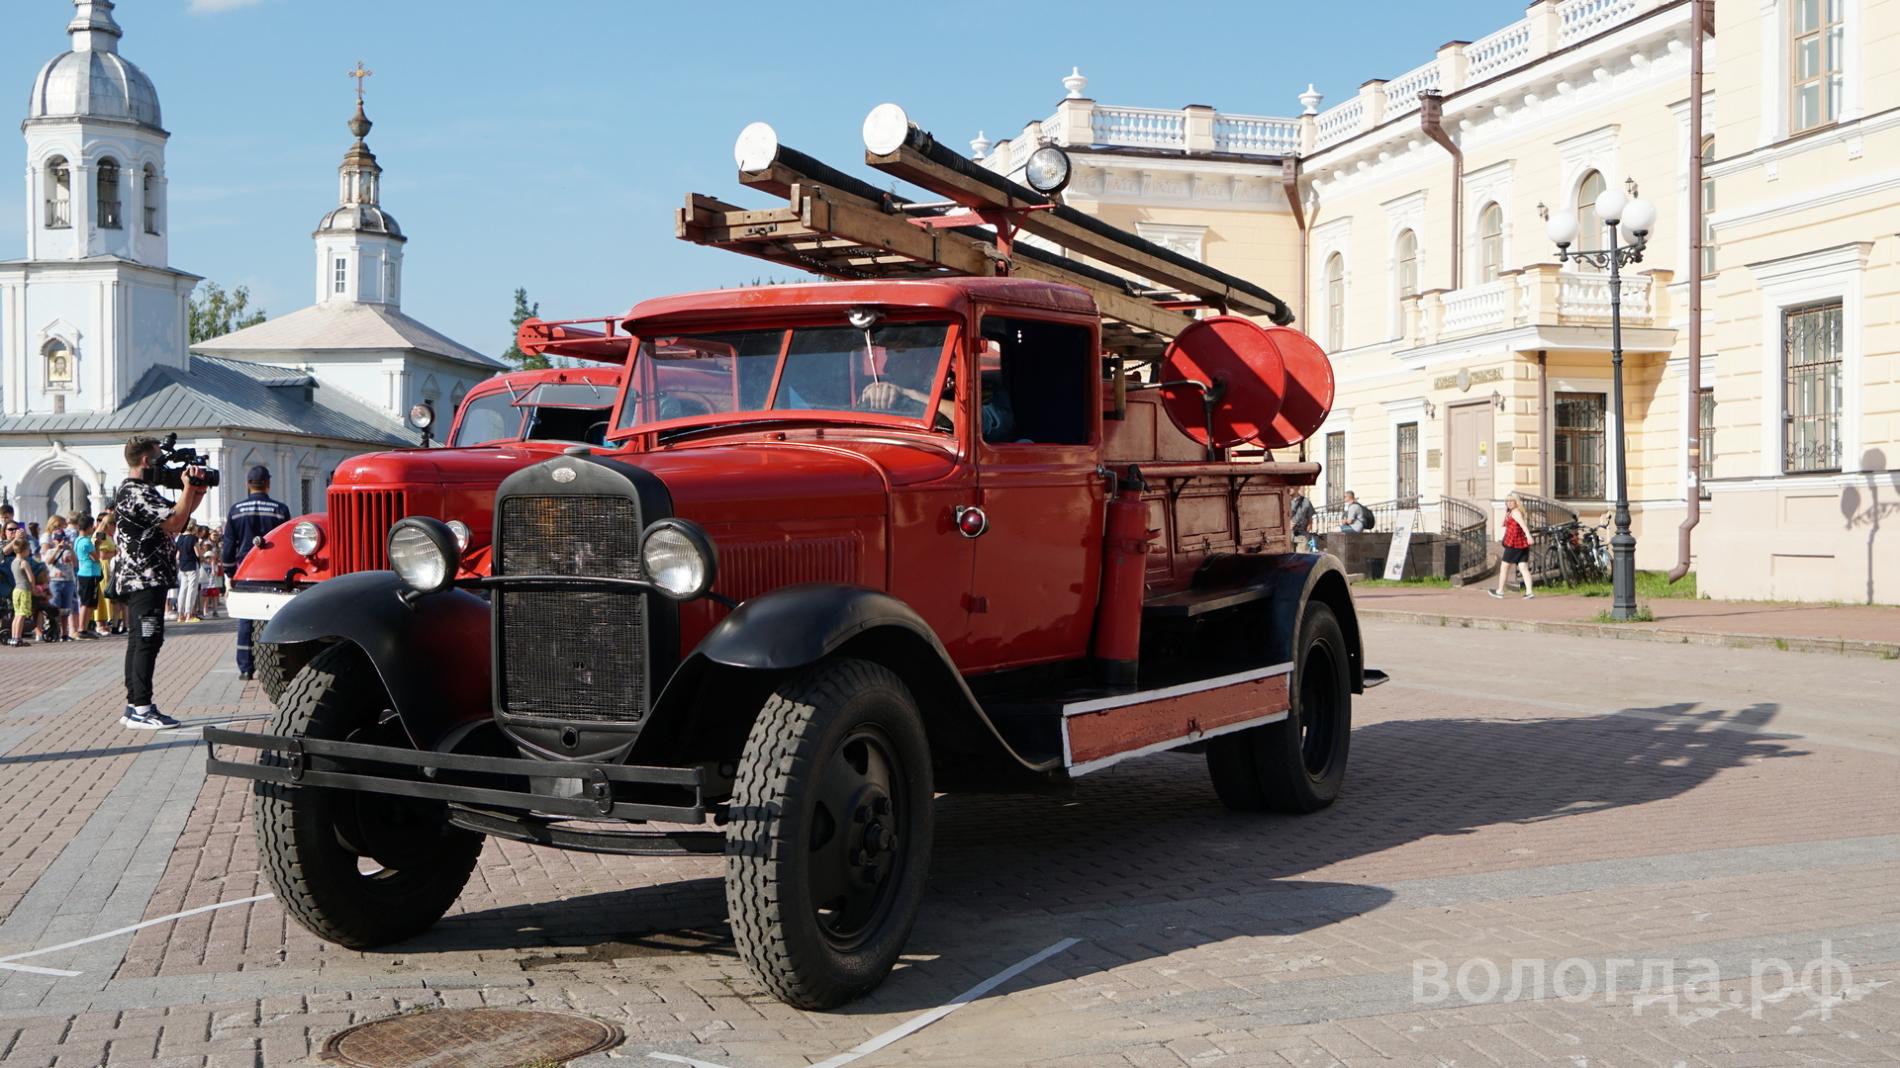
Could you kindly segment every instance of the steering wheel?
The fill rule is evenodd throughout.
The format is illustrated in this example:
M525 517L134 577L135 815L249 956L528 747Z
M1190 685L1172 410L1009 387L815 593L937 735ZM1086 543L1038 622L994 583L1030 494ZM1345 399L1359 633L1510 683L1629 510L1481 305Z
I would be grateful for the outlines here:
M661 398L657 407L657 419L663 420L711 414L711 406L697 397L668 395Z

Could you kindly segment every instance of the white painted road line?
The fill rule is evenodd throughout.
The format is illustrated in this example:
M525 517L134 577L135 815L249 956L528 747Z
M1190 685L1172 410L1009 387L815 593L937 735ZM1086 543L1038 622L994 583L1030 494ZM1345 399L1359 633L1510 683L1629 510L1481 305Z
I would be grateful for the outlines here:
M56 977L74 977L83 973L76 971L47 968L0 962L0 969Z
M971 988L947 1004L919 1015L906 1023L873 1038L848 1051L821 1062L811 1068L839 1068L896 1042L934 1023L1042 962L1078 943L1080 939L1066 938L1017 963Z
M686 1065L690 1068L728 1068L722 1065L687 1057L657 1052L650 1052L647 1056L652 1059Z
M147 927L229 907L273 899L275 895L268 893L245 898L203 906L151 919L105 932L51 946L0 957L0 968L18 971L67 977L83 974L78 972L18 965L9 963L21 959L55 952L130 933Z

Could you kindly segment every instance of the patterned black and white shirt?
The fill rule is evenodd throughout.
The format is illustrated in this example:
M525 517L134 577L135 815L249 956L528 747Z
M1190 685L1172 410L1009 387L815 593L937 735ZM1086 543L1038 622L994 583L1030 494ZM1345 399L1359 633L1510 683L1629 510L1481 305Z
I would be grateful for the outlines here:
M151 483L129 478L120 485L114 501L114 511L118 524L117 542L120 552L114 563L115 573L114 583L119 593L128 594L154 588L168 589L177 585L178 573L171 538L161 527L176 503L163 497Z

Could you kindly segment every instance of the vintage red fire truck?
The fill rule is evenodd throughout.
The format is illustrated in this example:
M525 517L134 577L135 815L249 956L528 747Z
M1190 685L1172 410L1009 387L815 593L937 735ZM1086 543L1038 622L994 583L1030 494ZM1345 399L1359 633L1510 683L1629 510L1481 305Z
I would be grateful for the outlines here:
M465 552L458 571L470 577L486 574L494 488L511 472L556 455L575 443L602 443L618 393L628 340L597 321L546 323L532 318L520 327L518 342L526 353L550 353L605 363L504 373L478 383L466 395L440 448L389 451L354 456L337 467L323 511L302 515L274 531L248 553L231 581L230 610L234 617L266 622L296 594L337 575L389 567L384 548L389 528L400 518L417 513L446 519ZM270 643L254 644L257 678L273 701L302 664Z
M341 574L280 609L263 635L303 661L263 734L207 729L213 771L257 779L260 854L283 907L313 933L351 947L376 947L419 935L449 909L472 872L485 835L614 854L721 854L737 950L775 995L799 1007L834 1007L875 987L897 960L924 896L936 791L1047 791L1131 757L1201 747L1219 799L1238 811L1313 812L1339 797L1347 766L1353 696L1384 678L1367 667L1348 582L1335 558L1294 551L1287 526L1287 494L1319 471L1290 451L1324 419L1333 391L1327 357L1299 331L1209 309L1253 312L1283 325L1292 315L1272 293L1060 208L1045 158L1033 189L980 170L904 122L894 135L867 122L867 161L952 199L953 207L897 199L749 130L739 146L742 182L786 197L785 207L752 212L696 195L678 216L682 237L851 280L706 292L642 301L616 323L634 341L605 445L577 447L509 474L495 494L487 574L469 575L457 536L442 520L411 514L389 531L386 569ZM1141 273L1142 283L1011 239L1019 224ZM220 752L261 749L257 764Z

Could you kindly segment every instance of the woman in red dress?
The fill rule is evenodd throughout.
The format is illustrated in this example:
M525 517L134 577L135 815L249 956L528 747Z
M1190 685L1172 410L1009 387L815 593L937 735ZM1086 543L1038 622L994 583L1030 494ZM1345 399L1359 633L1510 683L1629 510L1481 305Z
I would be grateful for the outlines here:
M1507 578L1511 567L1515 564L1520 574L1526 600L1534 597L1531 574L1527 561L1532 543L1527 533L1528 520L1522 500L1516 493L1508 497L1501 541L1504 548L1496 588L1486 591L1492 597L1502 599Z

